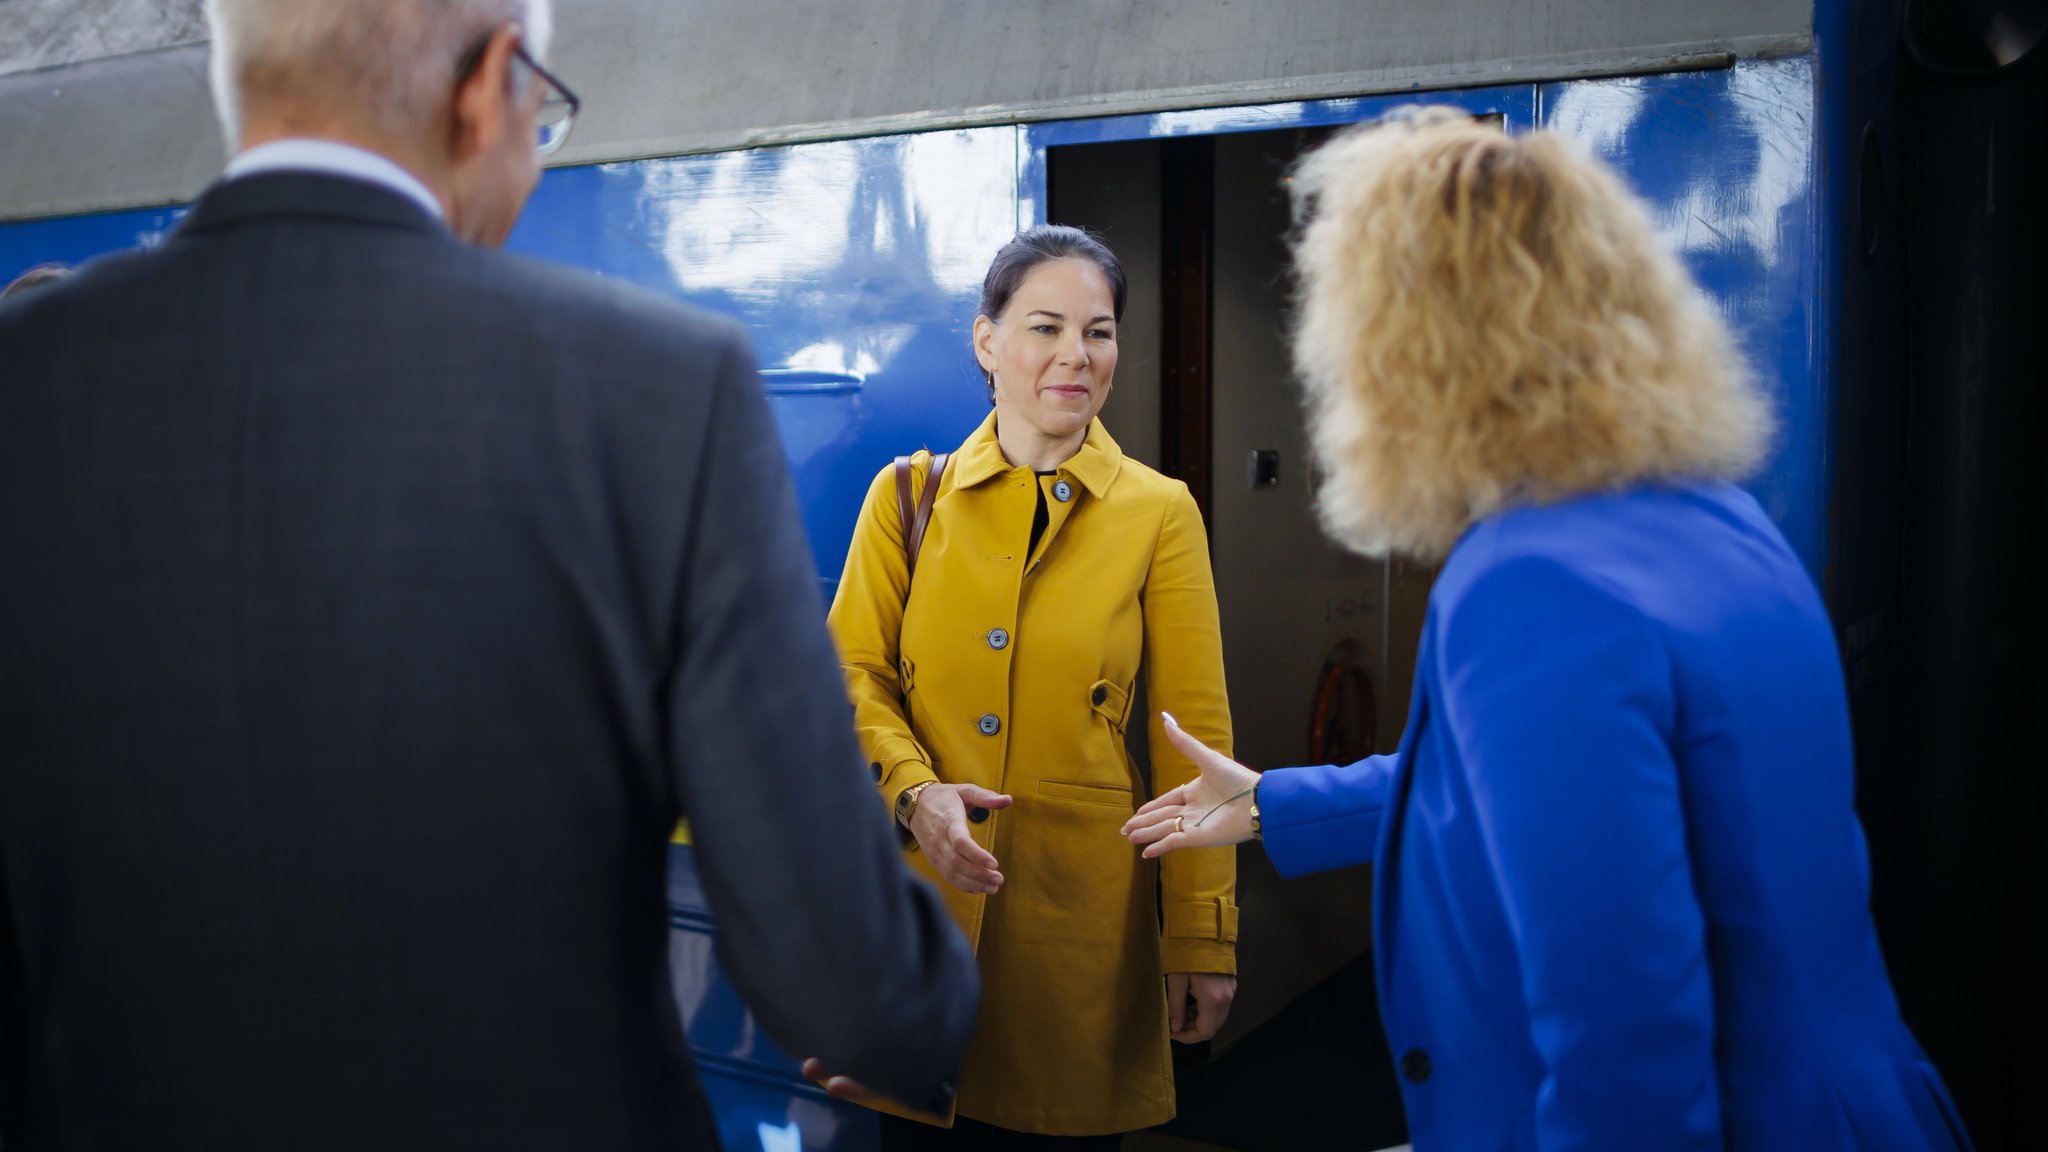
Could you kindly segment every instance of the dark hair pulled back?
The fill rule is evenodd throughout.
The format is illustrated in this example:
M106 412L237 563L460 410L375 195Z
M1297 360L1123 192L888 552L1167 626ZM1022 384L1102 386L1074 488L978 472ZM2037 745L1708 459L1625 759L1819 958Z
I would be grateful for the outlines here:
M1112 295L1113 317L1120 322L1126 304L1127 282L1123 268L1113 252L1096 236L1082 228L1046 223L1019 232L998 251L985 276L978 313L998 321L1021 284L1033 268L1048 261L1060 259L1084 259L1094 264L1107 280ZM987 378L991 403L994 399L993 378Z
M1127 286L1124 270L1112 251L1095 236L1082 228L1046 223L1018 233L998 251L985 276L979 312L992 319L1000 319L1015 292L1032 269L1043 262L1059 259L1076 258L1089 260L1103 273L1111 288L1114 318L1120 321L1125 306Z

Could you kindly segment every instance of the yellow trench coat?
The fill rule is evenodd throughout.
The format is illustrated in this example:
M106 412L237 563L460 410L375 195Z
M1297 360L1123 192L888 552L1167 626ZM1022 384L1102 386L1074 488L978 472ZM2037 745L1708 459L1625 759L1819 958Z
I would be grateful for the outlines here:
M1224 848L1168 855L1162 875L1117 833L1143 790L1124 741L1141 658L1147 671L1154 784L1163 791L1193 778L1194 766L1166 743L1156 711L1166 709L1201 742L1229 753L1231 742L1214 587L1203 524L1187 487L1127 458L1096 420L1081 450L1049 477L1007 464L997 443L993 413L958 451L942 477L907 606L905 551L892 468L883 468L866 496L830 616L864 749L890 812L900 791L925 780L975 784L1009 794L1014 803L969 826L977 841L997 858L1006 883L996 896L969 895L944 883L911 844L909 863L938 886L976 950L984 985L981 1016L958 1087L956 1112L1003 1128L1068 1136L1133 1130L1172 1118L1174 1103L1163 973L1235 973L1234 853ZM1040 486L1050 520L1035 554L1026 555ZM931 457L912 458L920 493Z

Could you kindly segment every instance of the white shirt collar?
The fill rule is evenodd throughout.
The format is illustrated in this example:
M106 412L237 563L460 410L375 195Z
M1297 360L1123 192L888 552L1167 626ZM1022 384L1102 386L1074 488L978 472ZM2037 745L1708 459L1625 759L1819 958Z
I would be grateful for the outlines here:
M233 180L261 173L290 170L327 173L377 185L408 197L437 219L446 219L441 204L423 183L393 161L368 150L334 141L308 138L291 138L265 143L238 153L227 165L223 179Z

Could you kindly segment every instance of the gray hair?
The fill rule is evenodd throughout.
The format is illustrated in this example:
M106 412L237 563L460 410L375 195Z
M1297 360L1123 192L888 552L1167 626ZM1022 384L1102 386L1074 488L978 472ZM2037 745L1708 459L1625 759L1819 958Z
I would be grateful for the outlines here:
M543 59L552 34L551 0L205 0L212 43L210 78L217 109L231 152L239 147L244 112L249 101L273 102L308 116L337 115L363 123L397 139L416 135L453 86L460 56L490 31L507 23L521 23L528 52Z

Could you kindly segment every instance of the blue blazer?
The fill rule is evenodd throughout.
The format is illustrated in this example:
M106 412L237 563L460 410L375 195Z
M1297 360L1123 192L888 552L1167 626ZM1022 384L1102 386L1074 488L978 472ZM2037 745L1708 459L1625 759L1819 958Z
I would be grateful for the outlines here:
M1852 806L1854 779L1844 685L1829 622L1810 578L1755 501L1732 485L1656 486L1505 512L1476 525L1455 548L1431 595L1407 727L1398 751L1354 764L1269 771L1258 788L1266 852L1288 876L1373 860L1378 988L1416 1150L1559 1149L1949 1149L1969 1146L1943 1084L1900 1019L1869 916L1866 850Z

